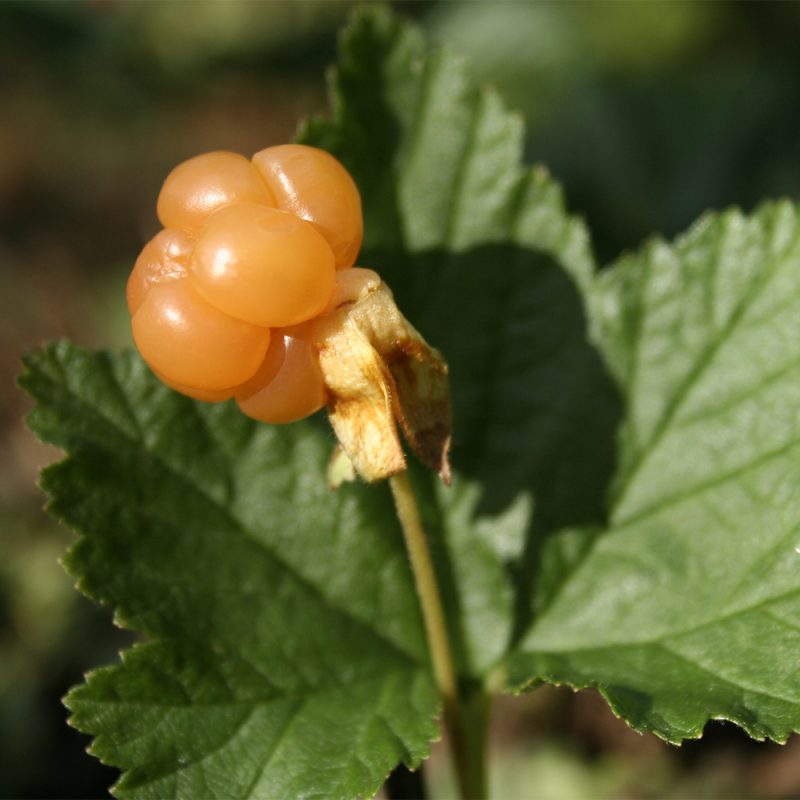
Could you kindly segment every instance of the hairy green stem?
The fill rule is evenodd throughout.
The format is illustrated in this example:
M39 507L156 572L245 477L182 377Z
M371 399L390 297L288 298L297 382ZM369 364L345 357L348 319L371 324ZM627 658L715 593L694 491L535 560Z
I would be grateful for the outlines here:
M443 702L443 718L461 794L464 800L479 800L485 797L484 747L485 713L469 715L476 724L467 729L443 607L428 542L407 472L404 471L389 478L398 518L402 528L424 620L435 680Z

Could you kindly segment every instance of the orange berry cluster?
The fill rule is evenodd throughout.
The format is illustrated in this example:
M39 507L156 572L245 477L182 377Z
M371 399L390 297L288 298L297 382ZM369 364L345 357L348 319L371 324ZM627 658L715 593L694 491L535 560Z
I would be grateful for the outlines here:
M245 414L272 423L290 422L313 413L325 404L326 394L316 352L304 324L329 309L338 271L354 265L364 236L359 192L347 170L327 152L311 147L290 144L266 148L249 160L232 152L214 152L194 157L175 168L166 179L158 199L157 215L164 228L146 245L137 260L127 283L127 304L132 317L133 338L143 358L164 383L189 397L214 402L234 397Z

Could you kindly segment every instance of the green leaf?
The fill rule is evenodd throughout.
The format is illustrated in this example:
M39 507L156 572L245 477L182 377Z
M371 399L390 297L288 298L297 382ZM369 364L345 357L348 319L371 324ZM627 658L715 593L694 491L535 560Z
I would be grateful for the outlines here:
M28 358L22 384L39 401L29 423L45 439L66 448L71 457L43 473L43 487L51 498L50 511L82 534L66 561L84 593L115 610L117 624L145 633L155 641L126 653L122 666L100 670L68 697L76 727L97 735L92 752L127 771L116 790L120 797L348 797L375 792L396 762L418 763L436 732L437 697L428 672L420 620L399 530L388 513L385 487L348 486L332 494L326 488L325 465L330 452L329 436L312 424L273 428L248 421L232 404L208 406L184 399L162 387L136 356L92 354L61 343Z
M800 503L797 490L800 480L800 222L794 205L767 205L749 218L736 211L704 218L672 246L659 241L622 260L599 278L592 299L596 336L625 395L627 414L623 429L609 524L527 632L511 662L512 682L534 678L600 688L616 711L640 730L653 731L672 742L699 735L708 718L733 720L754 736L783 740L800 726Z
M601 360L587 341L579 287L589 285L594 267L584 224L566 214L560 190L542 168L525 168L522 164L522 120L505 110L495 93L469 83L462 61L445 50L429 53L419 32L379 7L361 8L343 36L340 62L332 80L333 110L331 120L314 119L300 132L300 141L329 149L349 167L362 191L366 237L360 263L378 270L393 290L406 316L449 361L454 407L454 487L450 491L419 478L416 489L423 496L426 525L434 537L461 673L478 678L498 662L530 619L529 598L538 593L533 576L549 535L567 526L603 524L606 486L613 465L614 431L621 411L617 392Z

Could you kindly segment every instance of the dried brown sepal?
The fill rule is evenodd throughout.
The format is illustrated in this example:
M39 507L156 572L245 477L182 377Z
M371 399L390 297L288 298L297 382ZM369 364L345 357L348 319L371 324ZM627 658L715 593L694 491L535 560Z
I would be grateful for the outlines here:
M398 309L391 292L375 272L354 268L340 272L329 311L313 323L311 334L319 351L321 368L329 394L329 417L341 445L359 475L368 482L384 479L407 468L397 428L399 424L412 452L427 466L435 470L446 484L450 483L449 451L451 435L451 413L447 367L441 355L429 346Z

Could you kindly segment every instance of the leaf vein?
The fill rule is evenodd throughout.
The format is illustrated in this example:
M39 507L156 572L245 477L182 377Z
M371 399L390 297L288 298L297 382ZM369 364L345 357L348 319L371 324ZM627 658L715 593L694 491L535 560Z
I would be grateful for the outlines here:
M739 466L725 473L707 479L685 489L667 496L637 511L629 517L624 517L613 521L613 528L614 532L630 527L653 515L661 512L688 499L739 478L790 452L800 444L800 437L793 438L776 448L760 455L755 459Z
M620 506L645 464L657 448L692 389L694 388L746 316L746 312L780 272L781 254L772 254L767 261L767 266L760 278L750 290L745 292L721 330L699 354L694 364L669 401L646 447L642 447L632 461L625 478L617 489L614 505Z
M348 609L331 601L320 588L279 555L232 514L229 508L214 498L204 489L192 482L161 456L147 447L144 441L133 437L112 420L108 421L135 450L137 446L155 463L159 465L174 480L188 491L195 494L213 508L230 524L231 528L245 539L257 545L272 561L320 600L322 605L348 619L383 643L391 651L418 664L416 656L389 639L379 630L370 626ZM80 403L92 411L92 407L66 384L63 390L69 393ZM115 451L108 451L108 457L111 461L119 454ZM106 449L106 443L101 440L95 445L102 450ZM78 456L70 454L68 459L80 461Z
M285 738L290 728L296 721L302 709L307 702L307 698L298 702L287 719L286 722L263 757L263 761L260 767L256 772L246 789L244 793L245 798L253 797L253 794L258 784L261 780L267 768L277 752L278 748Z
M733 678L714 672L702 663L675 649L665 642L658 643L664 651L717 680L742 691L755 694L795 706L800 706L798 699L780 695L761 687L752 686Z
M466 140L458 162L455 175L452 181L451 187L449 208L447 212L443 238L443 245L452 250L453 239L458 221L464 185L471 164L475 142L484 111L484 107L482 103L482 95L471 98L471 111L469 127Z
M766 388L779 381L800 367L800 356L785 363L782 367L760 378L744 391L736 395L725 399L722 403L704 408L680 421L678 427L682 429L706 420L710 417L715 417L731 410L746 401L757 396Z

